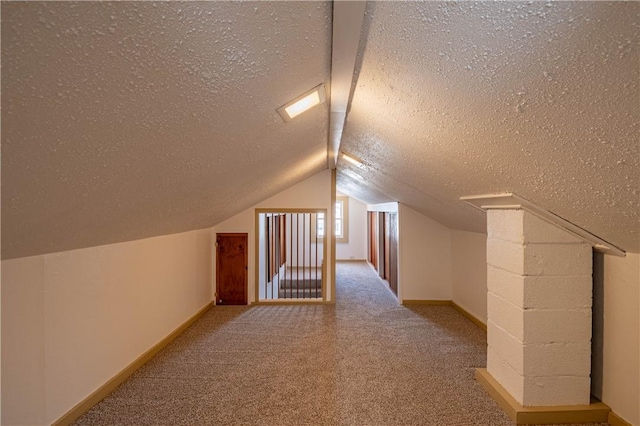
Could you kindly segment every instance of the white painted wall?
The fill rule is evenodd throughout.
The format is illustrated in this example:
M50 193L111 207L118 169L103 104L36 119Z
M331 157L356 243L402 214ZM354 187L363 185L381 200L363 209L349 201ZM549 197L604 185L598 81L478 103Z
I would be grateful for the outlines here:
M487 278L486 245L487 236L483 234L456 230L452 230L452 301L460 306L486 324L487 320Z
M452 276L451 244L452 238L450 229L403 204L399 204L398 210L399 218L399 300L451 300Z
M250 304L256 300L255 285L256 258L255 223L255 208L268 209L268 208L281 209L310 208L326 208L328 213L327 223L333 223L333 209L331 203L331 170L324 170L260 203L253 206L217 225L213 229L214 238L216 233L228 233L235 232L248 234L248 244L249 248L248 259L248 300ZM326 270L327 288L331 289L331 279L328 264ZM331 259L332 244L330 242L327 247L327 259ZM213 278L215 282L216 273L215 268L215 252L213 252L214 259L212 263ZM332 296L329 291L327 300L332 300Z
M45 376L44 299L44 256L37 256L2 262L2 369L2 424L30 424L39 425L45 423Z
M1 418L2 420L2 406L1 401L3 400L2 389L2 367L1 369L2 361L2 339L0 338L0 424L2 423ZM1 304L2 298L2 267L0 261L0 337L4 333L1 332L2 328L2 302ZM0 242L1 240L1 234L0 236ZM0 245L1 247L1 242Z
M336 259L341 260L356 259L363 260L367 260L367 205L356 199L348 197L349 208L349 214L348 218L349 222L348 232L349 234L348 243L342 243L338 242L336 245ZM348 195L337 192L336 196L346 196Z
M178 327L212 299L211 276L212 243L210 230L196 231L129 242L2 261L2 425L31 425L48 424L56 420Z
M604 255L604 310L603 349L602 360L603 364L602 387L601 398L617 414L633 425L640 425L640 262L640 253L628 253L625 258L608 255Z

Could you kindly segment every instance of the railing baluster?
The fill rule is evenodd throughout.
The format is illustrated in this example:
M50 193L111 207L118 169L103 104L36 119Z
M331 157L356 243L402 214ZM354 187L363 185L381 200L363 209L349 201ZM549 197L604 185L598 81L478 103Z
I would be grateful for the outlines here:
M278 271L277 275L278 277L278 288L280 288L280 245L283 243L280 241L280 237L282 230L279 228L283 225L280 222L280 216L278 213L276 216L276 223L278 224L277 229L275 241L276 241L276 267ZM273 299L273 294L271 298ZM270 287L273 289L273 286Z
M289 252L290 250L289 261L290 262L289 269L290 277L289 281L288 286L291 286L291 283L293 279L293 214L289 214L290 218L289 222L290 230L289 235L290 233L290 239ZM287 291L285 287L285 296Z
M257 296L258 300L297 299L322 299L325 291L324 268L324 260L320 244L326 244L326 233L331 231L327 220L326 213L321 217L322 212L277 212L260 213L259 220L265 225L260 228L263 235L259 238L265 240L258 255L266 260L261 265L264 269L264 282ZM324 235L319 234L318 227L322 220Z
M269 229L268 216L269 215L265 214L265 225L266 237L265 246L266 250L265 257L266 261L265 262L265 298L268 298L268 292L267 294L268 285L269 279L268 281L269 270L268 266L269 248L269 239L268 237L269 233Z
M269 238L270 252L268 261L269 263L269 278L272 284L271 289L272 297L273 299L274 289L275 283L273 277L273 272L274 242L274 226L273 215L272 213L268 219L269 221Z
M296 232L297 236L296 241L296 281L296 297L298 293L299 269L300 264L299 253L299 244L300 240L299 231L300 231L299 224L299 215L297 212L296 217Z
M303 217L303 240L302 238L303 244L303 270L302 285L303 297L304 299L306 288L306 271L307 267L306 260L306 248L307 244L306 235L306 224L307 214L304 214ZM298 296L299 298L299 293Z

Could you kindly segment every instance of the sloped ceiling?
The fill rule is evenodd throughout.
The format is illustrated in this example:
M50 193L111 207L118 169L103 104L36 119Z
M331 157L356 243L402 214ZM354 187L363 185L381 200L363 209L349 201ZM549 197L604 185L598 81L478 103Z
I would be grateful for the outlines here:
M307 177L326 168L328 107L327 103L285 124L276 113L276 108L320 83L329 83L331 51L331 4L327 2L2 2L2 255L5 259L111 243L209 227Z
M331 4L327 2L2 2L2 255L4 259L73 249L209 227L327 167L328 103L284 124L274 109L329 78L331 62ZM363 169L338 162L338 189L369 203L400 201L452 228L485 232L485 214L458 200L460 196L512 191L626 250L640 252L639 43L639 2L368 2L362 35L357 81L340 148L365 160Z
M640 166L639 129L640 109L639 81L640 3L631 2L369 2L366 10L359 76L340 149L363 159L366 165L360 169L340 160L338 164L338 189L367 202L401 201L451 228L485 233L485 214L458 200L462 196L511 191L557 214L624 250L640 252Z

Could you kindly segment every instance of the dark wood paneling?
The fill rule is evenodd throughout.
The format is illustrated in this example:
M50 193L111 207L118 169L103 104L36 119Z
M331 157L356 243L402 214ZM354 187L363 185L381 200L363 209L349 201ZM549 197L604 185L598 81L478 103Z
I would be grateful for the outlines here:
M397 296L398 286L398 232L397 213L388 213L389 223L389 236L388 240L389 252L389 268L388 281L391 289Z

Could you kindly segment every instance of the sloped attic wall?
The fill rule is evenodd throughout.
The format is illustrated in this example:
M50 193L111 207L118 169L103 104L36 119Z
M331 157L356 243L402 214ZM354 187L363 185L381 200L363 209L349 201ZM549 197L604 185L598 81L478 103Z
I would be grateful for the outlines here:
M454 230L486 233L485 214L458 201L460 196L512 191L631 253L623 259L606 255L605 300L606 359L600 376L602 400L629 422L638 423L638 344L636 328L639 324L637 301L638 277L637 254L640 250L640 149L638 134L640 117L639 4L635 2L370 2L367 9L359 75L341 149L362 159L365 167L357 168L341 160L338 166L338 189L370 203L399 201ZM483 297L460 300L456 281L462 277L455 271L453 297L471 307L487 306ZM455 267L465 267L457 253L453 253Z
M451 300L485 324L487 323L487 274L486 251L486 234L474 233L465 231L453 230L451 234L452 271Z
M275 109L304 92L329 79L331 39L331 4L327 2L2 2L2 259L6 259L127 241L209 227L326 168L328 102L287 123L282 122Z
M213 244L210 229L121 243L2 261L2 425L38 425L51 424L138 358L211 301L211 264Z
M361 158L366 164L361 169L339 161L338 188L369 203L399 201L453 229L485 233L485 214L459 201L460 196L512 191L580 226L627 251L640 252L640 149L638 138L640 115L639 2L368 2L359 77L340 149Z
M2 424L51 424L130 364L212 300L215 283L215 254L212 236L217 232L248 232L250 255L250 300L253 300L254 254L254 208L250 208L213 228L128 242L2 261ZM331 171L325 170L255 206L262 208L276 207L283 208L311 207L331 209ZM327 288L332 289L331 276L328 272ZM331 257L332 246L329 242L327 256Z

